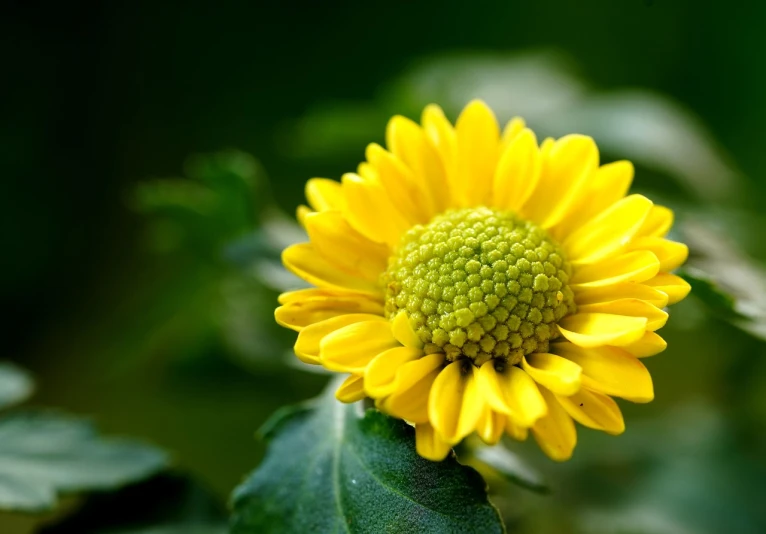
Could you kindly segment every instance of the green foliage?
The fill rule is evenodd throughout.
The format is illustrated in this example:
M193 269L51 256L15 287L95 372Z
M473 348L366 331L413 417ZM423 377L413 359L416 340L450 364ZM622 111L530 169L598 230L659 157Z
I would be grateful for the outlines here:
M74 532L82 534L223 534L227 531L225 507L206 488L184 476L165 474L111 493L95 494L89 497L85 503L76 513L55 525L42 529L40 534L62 534Z
M23 401L32 393L34 386L31 377L22 369L8 362L4 362L0 361L0 409L4 408Z
M538 472L523 458L502 445L498 445L490 447L479 445L471 450L471 454L474 458L510 482L535 492L544 494L550 491L542 475Z
M52 509L56 505L58 494L111 489L148 477L166 466L168 459L164 453L153 447L126 439L100 438L89 422L57 414L38 412L20 412L3 416L0 420L0 509L30 512L38 512Z
M473 469L460 465L453 456L442 462L431 462L419 457L414 448L414 430L401 421L390 418L373 409L364 412L360 404L344 405L335 400L332 392L338 384L332 382L327 391L316 403L293 410L283 411L279 417L271 420L265 434L270 440L268 452L261 466L233 493L232 534L332 532L376 533L395 532L504 532L497 512L487 499L484 480Z

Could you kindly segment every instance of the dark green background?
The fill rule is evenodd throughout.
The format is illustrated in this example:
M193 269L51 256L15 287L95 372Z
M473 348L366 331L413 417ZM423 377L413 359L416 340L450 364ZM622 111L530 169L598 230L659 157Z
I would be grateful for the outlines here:
M171 312L155 309L151 295L182 277L192 259L153 255L146 250L146 221L126 207L134 184L148 178L180 175L187 155L234 147L254 154L267 170L277 202L290 213L302 199L304 181L311 176L336 177L356 166L365 146L354 147L357 159L319 162L294 158L281 147L285 124L324 102L372 101L385 83L422 58L449 52L552 50L565 52L579 65L582 77L602 89L637 87L654 89L683 103L704 121L746 177L750 189L740 208L757 212L766 195L762 129L766 121L766 37L766 4L680 1L516 2L62 2L22 0L0 3L0 88L0 232L2 243L3 354L36 372L41 386L35 402L93 415L104 430L147 438L175 452L178 464L198 474L224 496L259 459L263 447L252 440L252 432L276 406L315 394L324 379L297 371L245 372L220 354L226 351L213 332L194 346L152 343L155 316ZM702 356L688 355L678 364L652 368L663 403L628 412L661 415L680 399L704 397L737 421L746 435L735 447L754 466L762 467L763 391L763 346L722 323L715 323L717 342ZM690 351L698 336L685 332L675 336ZM750 406L751 396L758 408L737 410L732 398ZM180 295L194 290L190 285L176 288ZM124 340L149 339L134 346Z

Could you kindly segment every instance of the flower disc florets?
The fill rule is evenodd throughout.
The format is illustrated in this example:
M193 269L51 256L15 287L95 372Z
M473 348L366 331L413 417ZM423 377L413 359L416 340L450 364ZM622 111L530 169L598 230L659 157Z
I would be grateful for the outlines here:
M404 235L383 276L386 292L385 314L391 319L405 309L413 328L425 345L425 353L444 352L451 361L466 356L479 366L492 357L518 364L524 354L547 352L549 340L558 337L557 321L575 311L574 294L567 284L572 269L558 245L539 227L518 217L512 212L494 210L482 207L449 211L436 217L429 224L415 226Z

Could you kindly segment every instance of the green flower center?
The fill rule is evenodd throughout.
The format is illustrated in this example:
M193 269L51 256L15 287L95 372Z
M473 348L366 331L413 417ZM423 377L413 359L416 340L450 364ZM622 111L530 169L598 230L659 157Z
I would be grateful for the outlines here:
M382 278L386 291L385 313L388 318L394 318L401 310L405 310L415 331L424 343L426 353L444 352L451 361L467 356L478 366L493 357L515 364L526 354L548 351L549 341L559 336L557 322L575 310L574 294L567 284L572 269L561 248L543 229L508 212L481 207L449 211L436 217L429 224L415 226L404 235Z

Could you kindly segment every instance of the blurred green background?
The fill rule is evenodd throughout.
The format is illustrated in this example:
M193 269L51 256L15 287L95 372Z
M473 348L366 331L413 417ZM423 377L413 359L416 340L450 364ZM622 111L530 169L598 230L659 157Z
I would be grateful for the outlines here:
M367 142L381 142L387 118L397 111L416 119L425 102L441 103L451 116L472 97L484 97L503 119L518 113L542 134L590 133L603 149L603 162L627 157L637 162L636 188L676 208L681 222L677 236L691 243L694 263L736 294L738 310L712 309L693 297L673 309L666 333L670 349L649 361L658 398L648 406L625 405L628 431L618 439L583 430L573 462L555 466L527 443L518 449L548 476L554 494L542 498L511 487L495 498L511 526L522 532L766 532L766 377L763 212L766 167L761 130L766 121L766 36L766 5L673 1L519 2L259 3L237 2L56 2L28 0L0 2L0 35L4 94L0 124L0 197L4 355L35 373L39 390L31 402L92 416L104 432L143 438L171 451L178 466L196 475L224 499L264 453L252 433L277 407L316 395L327 379L293 364L286 356L293 336L271 324L278 287L289 283L273 262L280 245L292 241L296 231L286 218L303 199L303 183L312 176L337 177L357 166ZM0 528L31 529L27 520L0 516Z

